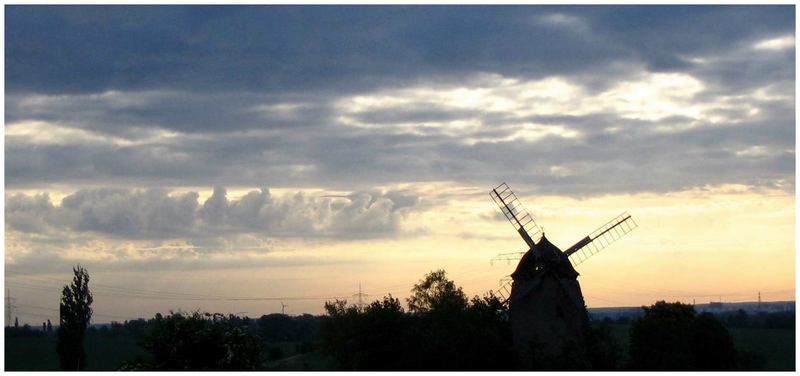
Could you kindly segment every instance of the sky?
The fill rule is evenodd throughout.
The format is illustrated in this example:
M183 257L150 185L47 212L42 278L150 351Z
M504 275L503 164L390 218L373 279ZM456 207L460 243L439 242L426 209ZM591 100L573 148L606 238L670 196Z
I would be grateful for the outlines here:
M771 300L795 300L795 6L248 6L226 7L204 6L5 6L5 282L21 322L57 321L59 292L78 262L90 271L96 322L118 321L173 310L242 313L252 317L271 312L322 314L324 301L339 298L356 303L360 285L368 301L389 294L403 299L426 272L442 268L470 296L494 291L515 266L512 262L489 262L498 253L526 251L525 243L500 213L487 193L502 182L508 182L552 242L564 249L624 211L640 225L635 230L576 268L588 307L645 305L660 300L691 302Z

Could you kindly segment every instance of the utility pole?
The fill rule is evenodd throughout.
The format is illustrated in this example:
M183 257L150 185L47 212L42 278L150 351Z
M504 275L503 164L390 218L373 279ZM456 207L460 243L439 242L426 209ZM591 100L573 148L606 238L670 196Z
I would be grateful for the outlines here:
M11 326L12 316L13 318L13 312L16 308L16 306L12 303L16 300L10 296L10 289L7 288L6 301L5 311L6 313L5 317L6 319L6 326Z
M5 320L6 326L10 326L11 320L11 304L10 289L7 289L6 300L5 311L6 315L5 316Z
M362 298L363 294L362 291L361 284L359 281L358 303L359 307L359 309L362 309L363 307L363 303Z
M361 284L359 281L359 288L358 293L353 295L353 297L357 297L357 305L360 311L361 310L363 309L363 297L367 296L368 295L362 292Z
M761 302L762 304L761 298L761 294L759 290L758 295L758 310L761 311Z

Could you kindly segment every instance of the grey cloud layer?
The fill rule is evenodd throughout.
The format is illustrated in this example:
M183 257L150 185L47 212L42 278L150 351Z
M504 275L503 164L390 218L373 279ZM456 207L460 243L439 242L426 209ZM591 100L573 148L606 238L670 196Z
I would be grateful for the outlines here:
M467 72L490 71L512 76L539 77L544 75L592 72L620 60L643 62L653 70L682 70L690 66L684 55L712 53L780 33L791 33L795 25L792 6L732 6L714 7L680 6L577 7L535 6L496 7L480 6L444 7L287 7L283 6L193 7L41 7L8 6L6 20L6 86L12 92L76 93L115 90L139 90L158 87L190 91L198 90L276 92L318 90L344 92L360 91L389 83L447 75L457 79Z
M117 145L103 140L63 141L56 143L30 143L21 137L7 135L6 154L7 186L38 188L41 184L54 183L80 185L111 180L136 186L169 186L214 184L291 186L296 185L322 186L350 190L397 182L450 180L470 184L487 185L509 179L534 186L543 192L582 195L610 192L667 191L709 184L736 183L755 185L773 185L780 180L787 191L794 188L794 107L788 100L764 101L747 100L741 103L755 105L764 114L749 118L741 116L734 107L725 115L734 119L747 118L735 123L712 124L679 116L652 121L621 118L618 114L601 112L582 115L551 115L521 116L510 113L481 112L477 115L445 108L436 110L447 120L474 121L484 125L473 130L460 130L453 134L445 127L423 126L407 132L388 124L367 130L334 123L279 130L264 129L223 135L198 133L125 145ZM578 133L581 137L568 138L542 133L541 138L533 140L515 139L504 140L531 123L564 128ZM400 123L415 123L419 114L394 113L391 109L369 110L355 116L383 119L381 111L393 112L387 116ZM686 129L662 133L657 127L691 126ZM751 148L764 149L766 153L746 153ZM113 121L113 113L108 113L108 121Z
M59 206L55 206L46 194L33 195L15 194L6 198L6 225L12 230L24 233L53 234L65 231L94 234L133 240L184 239L200 241L204 239L251 234L261 238L278 237L335 237L358 238L393 235L398 231L403 215L420 207L418 197L401 191L353 193L345 198L319 198L300 193L284 198L276 198L266 189L250 192L237 200L228 200L224 188L218 187L210 197L200 206L197 192L170 195L167 191L156 189L143 190L105 189L80 190L64 198Z
M286 187L313 186L356 191L398 182L445 181L489 187L506 179L545 192L582 196L612 192L667 191L712 184L737 183L794 190L794 48L753 49L761 41L789 37L794 44L794 11L789 7L284 7L8 7L6 16L6 185L10 188L46 189L49 185L104 186L110 181L140 187L225 185ZM526 99L525 84L551 78L563 79L582 92L571 96L557 92L558 86L531 89L535 97ZM464 107L474 93L436 97L459 88L485 90L495 95ZM608 101L615 106L598 106L598 100L628 80L641 83ZM667 89L636 107L636 98L624 94L663 85ZM656 73L675 73L662 81L690 80L684 86L646 81ZM240 217L234 216L223 227L248 228ZM271 218L253 217L248 223L275 227ZM367 227L361 222L348 229L331 226L323 230L334 233ZM509 79L523 83L520 89L503 87ZM674 95L680 99L659 108L659 102ZM241 209L229 202L226 216ZM553 101L559 111L545 111ZM188 227L175 220L176 231ZM42 225L32 218L28 226Z

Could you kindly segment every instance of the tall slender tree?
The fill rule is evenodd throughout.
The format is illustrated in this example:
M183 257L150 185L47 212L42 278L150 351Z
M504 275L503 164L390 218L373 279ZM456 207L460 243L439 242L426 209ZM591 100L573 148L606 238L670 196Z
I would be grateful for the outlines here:
M60 324L58 330L58 337L57 350L60 360L60 365L62 370L78 371L86 368L86 355L83 345L84 336L91 319L92 312L91 305L93 301L92 295L89 289L89 275L86 269L79 265L73 268L74 276L71 284L63 286L60 307Z

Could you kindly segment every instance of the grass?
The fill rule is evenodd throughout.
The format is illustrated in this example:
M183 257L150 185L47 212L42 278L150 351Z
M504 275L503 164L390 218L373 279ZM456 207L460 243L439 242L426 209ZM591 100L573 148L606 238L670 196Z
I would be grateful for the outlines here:
M5 338L5 366L7 371L59 371L59 363L56 351L56 335L41 337ZM104 370L117 370L123 361L134 359L138 355L146 355L133 338L91 336L86 339L87 365L87 370L93 371Z
M266 370L285 371L318 371L331 370L333 361L334 360L318 351L315 351L304 354L297 354L280 360L268 362L266 365Z
M751 351L764 357L766 361L765 370L776 370L791 371L795 370L795 330L764 329L734 328L729 330L737 349Z
M765 370L791 371L795 369L795 330L733 328L729 329L737 349L748 351L761 355L765 361ZM56 336L43 337L5 338L5 362L7 371L50 371L59 370L58 359L56 352ZM139 355L145 356L145 352L136 342L134 338L120 337L89 336L86 341L87 360L88 364L87 370L117 370L123 361L132 360ZM280 346L288 357L266 363L265 368L272 370L323 370L330 369L332 360L317 351L304 354L294 354L294 346L297 344L293 343L276 343L272 346ZM630 324L610 324L611 334L621 346L623 361L627 360L628 354Z
M729 328L735 347L739 350L750 351L763 357L765 361L764 370L769 371L795 371L795 330L768 329ZM628 356L630 324L609 324L611 334L620 345L622 352L622 360L627 362Z

